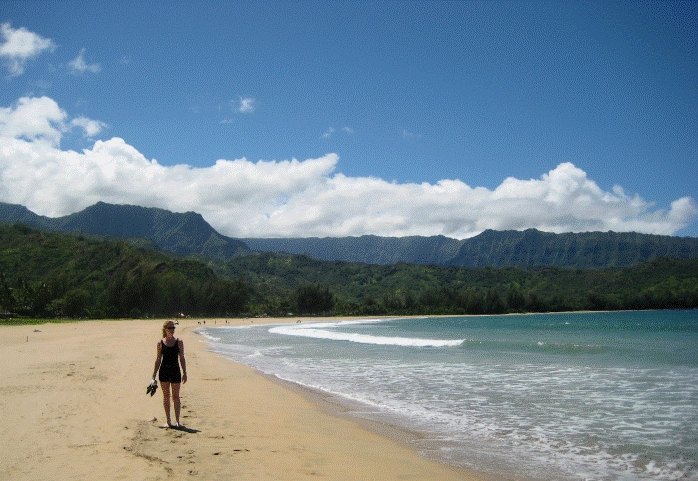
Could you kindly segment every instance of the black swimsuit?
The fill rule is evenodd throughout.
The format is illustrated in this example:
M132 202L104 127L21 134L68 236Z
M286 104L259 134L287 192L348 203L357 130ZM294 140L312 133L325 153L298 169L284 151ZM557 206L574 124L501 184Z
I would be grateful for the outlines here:
M162 358L159 373L159 378L160 382L177 383L181 383L181 375L179 363L179 342L176 338L173 346L169 347L162 341L162 349L161 347Z

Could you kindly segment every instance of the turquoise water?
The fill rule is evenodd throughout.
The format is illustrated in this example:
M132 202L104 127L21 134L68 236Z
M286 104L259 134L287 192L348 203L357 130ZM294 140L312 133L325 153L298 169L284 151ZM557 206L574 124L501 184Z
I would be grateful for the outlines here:
M564 480L698 479L698 311L647 311L639 312L589 313L375 320L201 328L216 352L280 378L333 394L351 405L354 415L424 432L426 436L413 442L423 455L456 466L535 479Z

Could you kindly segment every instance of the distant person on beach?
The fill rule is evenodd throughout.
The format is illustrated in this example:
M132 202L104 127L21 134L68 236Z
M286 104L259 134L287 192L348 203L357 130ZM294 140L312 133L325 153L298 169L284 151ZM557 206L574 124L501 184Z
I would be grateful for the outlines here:
M175 325L173 321L168 321L163 324L162 331L162 338L157 345L157 354L152 379L154 381L159 369L159 380L162 388L163 396L163 401L168 427L181 427L180 420L181 401L180 400L180 389L181 383L186 383L187 379L186 365L182 340L174 337ZM176 424L171 423L170 407L170 399L171 397L174 405Z

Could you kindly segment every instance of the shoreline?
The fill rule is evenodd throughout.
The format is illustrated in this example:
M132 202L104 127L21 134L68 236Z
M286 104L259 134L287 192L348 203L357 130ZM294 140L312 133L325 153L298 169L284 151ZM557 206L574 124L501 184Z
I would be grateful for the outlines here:
M220 357L225 362L229 362L244 366L269 382L300 395L327 415L345 420L357 425L363 430L400 444L425 461L437 464L460 475L464 481L506 481L512 479L520 481L534 481L523 477L509 478L451 465L441 459L424 456L414 445L415 440L429 440L429 434L418 430L412 430L386 420L374 420L354 414L363 406L360 402L346 399L334 394L307 386L269 374L231 359L213 350L210 341L196 331L200 328L238 326L253 324L273 324L326 322L330 320L338 322L371 319L404 319L410 317L449 317L447 316L357 316L335 317L296 317L285 318L243 318L227 319L228 323L206 324L197 325L194 332L208 347L207 351Z
M463 474L464 480L483 481L534 481L533 479L520 476L512 477L506 477L492 473L488 473L453 465L435 456L431 457L421 453L414 445L415 441L428 442L432 439L428 433L422 431L409 429L384 419L380 420L370 419L356 414L352 406L360 407L360 403L344 399L330 393L312 388L255 370L257 374L287 389L298 393L315 405L325 413L331 416L342 418L357 424L363 429L403 445L415 454L425 460L439 464Z
M338 412L328 411L308 396L210 350L211 345L193 330L204 325L193 319L180 319L176 335L184 340L190 382L182 386L182 429L162 429L164 415L160 391L152 398L143 394L150 377L163 320L88 321L8 326L0 326L0 436L0 478L22 480L57 479L114 480L215 479L236 480L263 479L306 480L320 478L338 480L372 479L457 480L494 480L486 475L459 470L421 457L414 448ZM249 323L296 322L299 318L228 319L229 326ZM206 319L206 327L224 325L225 320Z
M533 478L513 474L509 475L486 472L471 468L449 464L447 460L431 453L431 457L414 445L419 442L428 444L432 437L431 433L409 428L398 424L385 416L380 415L368 417L357 414L368 407L360 402L276 376L272 374L268 374L231 359L213 350L209 340L195 331L210 348L210 352L218 355L226 361L242 365L251 369L258 375L277 385L299 394L330 416L341 418L357 424L363 429L398 443L404 446L422 459L439 464L462 474L465 480L496 481L534 481ZM257 318L262 320L269 319L265 322L257 322L257 324L277 324L301 322L305 323L334 321L338 322L371 319L399 319L431 317L462 317L457 316L354 316L326 318L308 317L276 318ZM247 325L250 319L239 320L227 326ZM225 327L225 324L199 325L196 328Z

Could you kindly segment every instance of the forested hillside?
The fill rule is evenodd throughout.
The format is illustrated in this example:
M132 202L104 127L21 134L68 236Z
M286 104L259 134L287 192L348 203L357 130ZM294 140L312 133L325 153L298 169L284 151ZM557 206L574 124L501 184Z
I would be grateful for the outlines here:
M540 266L569 267L580 269L593 269L632 266L660 257L667 257L683 259L698 258L698 238L665 236L635 233L601 232L590 232L557 234L539 231L535 229L528 229L524 231L499 231L487 230L479 235L465 241L457 254L448 264L466 267Z
M684 258L698 258L698 239L633 233L591 232L555 234L529 229L524 231L498 231L488 230L469 239L457 240L441 236L425 237L416 236L397 238L370 236L335 238L266 239L242 239L254 251L299 254L305 254L320 260L338 260L387 265L402 262L414 264L430 264L465 267L503 267L507 266L536 267L548 266L579 269L597 269L632 266L660 257Z
M319 260L356 262L385 265L401 263L448 265L458 253L464 241L441 236L422 237L424 236L386 237L370 235L355 237L327 238L272 238L268 239L252 238L245 238L241 240L253 251L307 255Z
M122 242L107 242L76 236L38 231L19 224L0 226L0 310L5 316L16 315L39 317L82 317L101 318L153 316L174 316L179 313L199 313L207 315L221 315L246 311L251 293L247 285L218 278L210 268L199 262L175 258L156 251L135 247Z
M0 226L0 312L6 317L169 317L181 314L199 316L234 316L308 314L339 315L394 315L475 314L518 312L544 312L569 310L698 308L698 259L678 259L660 258L634 267L603 270L546 269L438 267L403 263L389 266L319 261L306 256L267 254L240 256L224 261L210 260L206 263L172 257L161 252L137 247L121 242L102 241L78 236L38 231L20 224Z
M336 296L335 310L344 314L358 315L401 314L470 314L591 310L698 308L698 259L684 260L661 258L629 268L577 270L546 267L537 269L505 268L465 268L401 264L384 266L354 263L318 261L306 256L282 256L271 254L242 256L214 265L214 270L225 277L234 278L271 289L291 290L300 285L325 286Z
M129 205L116 205L100 202L83 210L67 216L52 218L37 215L22 206L0 203L0 220L9 223L19 222L41 230L68 233L80 233L106 239L119 238L132 244L156 248L179 255L199 255L218 258L227 258L249 250L243 242L223 236L216 231L205 221L201 215L193 212L175 213L163 209L151 208Z

